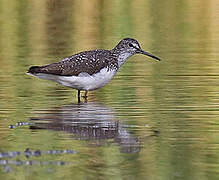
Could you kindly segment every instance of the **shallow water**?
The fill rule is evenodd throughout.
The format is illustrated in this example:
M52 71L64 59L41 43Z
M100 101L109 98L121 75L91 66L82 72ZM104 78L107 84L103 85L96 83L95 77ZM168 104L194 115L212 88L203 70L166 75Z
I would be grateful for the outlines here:
M140 179L208 179L212 180L218 179L219 167L219 74L218 31L219 33L218 12L219 2L215 1L155 1L139 1L134 3L130 1L91 1L37 1L27 3L23 1L10 2L2 0L0 8L2 14L0 20L0 129L0 179ZM98 90L90 92L87 102L82 99L80 103L77 102L76 91L51 82L37 79L26 75L26 71L30 65L41 65L60 60L65 57L84 50L99 48L109 49L113 47L124 37L134 37L140 42L142 49L148 51L161 58L160 63L142 55L136 55L128 60L109 84Z

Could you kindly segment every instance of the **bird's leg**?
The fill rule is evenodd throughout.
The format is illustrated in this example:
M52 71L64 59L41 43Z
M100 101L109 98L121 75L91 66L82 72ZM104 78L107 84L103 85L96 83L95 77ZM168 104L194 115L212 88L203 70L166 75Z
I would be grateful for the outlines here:
M78 103L80 103L80 90L78 90Z
M84 98L87 98L88 96L87 97L88 91L85 91Z
M78 98L80 98L80 90L78 90Z
M87 97L88 91L85 90L84 96L81 96L86 99L87 99L88 95Z

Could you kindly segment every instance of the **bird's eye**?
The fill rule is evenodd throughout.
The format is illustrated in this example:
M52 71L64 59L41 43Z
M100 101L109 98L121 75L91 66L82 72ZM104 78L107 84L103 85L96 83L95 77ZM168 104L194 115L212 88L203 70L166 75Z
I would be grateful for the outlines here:
M132 43L127 44L130 46L128 47L134 47Z

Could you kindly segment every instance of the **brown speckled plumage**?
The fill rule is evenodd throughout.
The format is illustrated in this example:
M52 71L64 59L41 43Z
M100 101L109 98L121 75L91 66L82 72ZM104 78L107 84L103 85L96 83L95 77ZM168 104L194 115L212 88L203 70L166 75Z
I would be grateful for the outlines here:
M118 68L118 62L117 62L115 54L114 55L111 51L105 50L91 50L93 51L88 51L82 52L72 56L66 58L59 62L43 66L34 66L30 68L28 72L31 73L41 73L58 75L63 76L73 76L71 75L77 76L81 73L84 72L88 73L90 75L94 74L98 72L103 68L106 67L110 69L117 68Z
M28 73L34 74L41 73L57 75L62 76L78 76L81 72L87 73L90 75L94 74L98 72L103 68L105 67L109 69L116 69L116 71L119 67L118 60L120 55L124 53L128 53L131 55L133 55L137 53L142 53L140 49L139 50L140 46L139 43L134 39L128 38L124 38L126 39L121 40L115 48L111 50L97 50L85 51L71 56L64 59L59 62L53 63L48 65L40 66L32 66L28 71ZM139 47L134 47L129 45L132 45L135 44Z

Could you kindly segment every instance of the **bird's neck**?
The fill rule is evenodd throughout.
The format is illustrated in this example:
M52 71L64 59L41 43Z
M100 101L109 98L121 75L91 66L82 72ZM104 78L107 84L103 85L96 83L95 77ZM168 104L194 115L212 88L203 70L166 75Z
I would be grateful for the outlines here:
M121 67L126 60L133 55L132 53L128 52L121 52L118 56L117 58L118 62L118 66Z
M121 49L116 46L115 48L111 50L112 55L116 58L114 59L117 59L118 64L118 68L120 68L124 63L127 59L133 55L134 55L134 53L126 51L125 51Z

